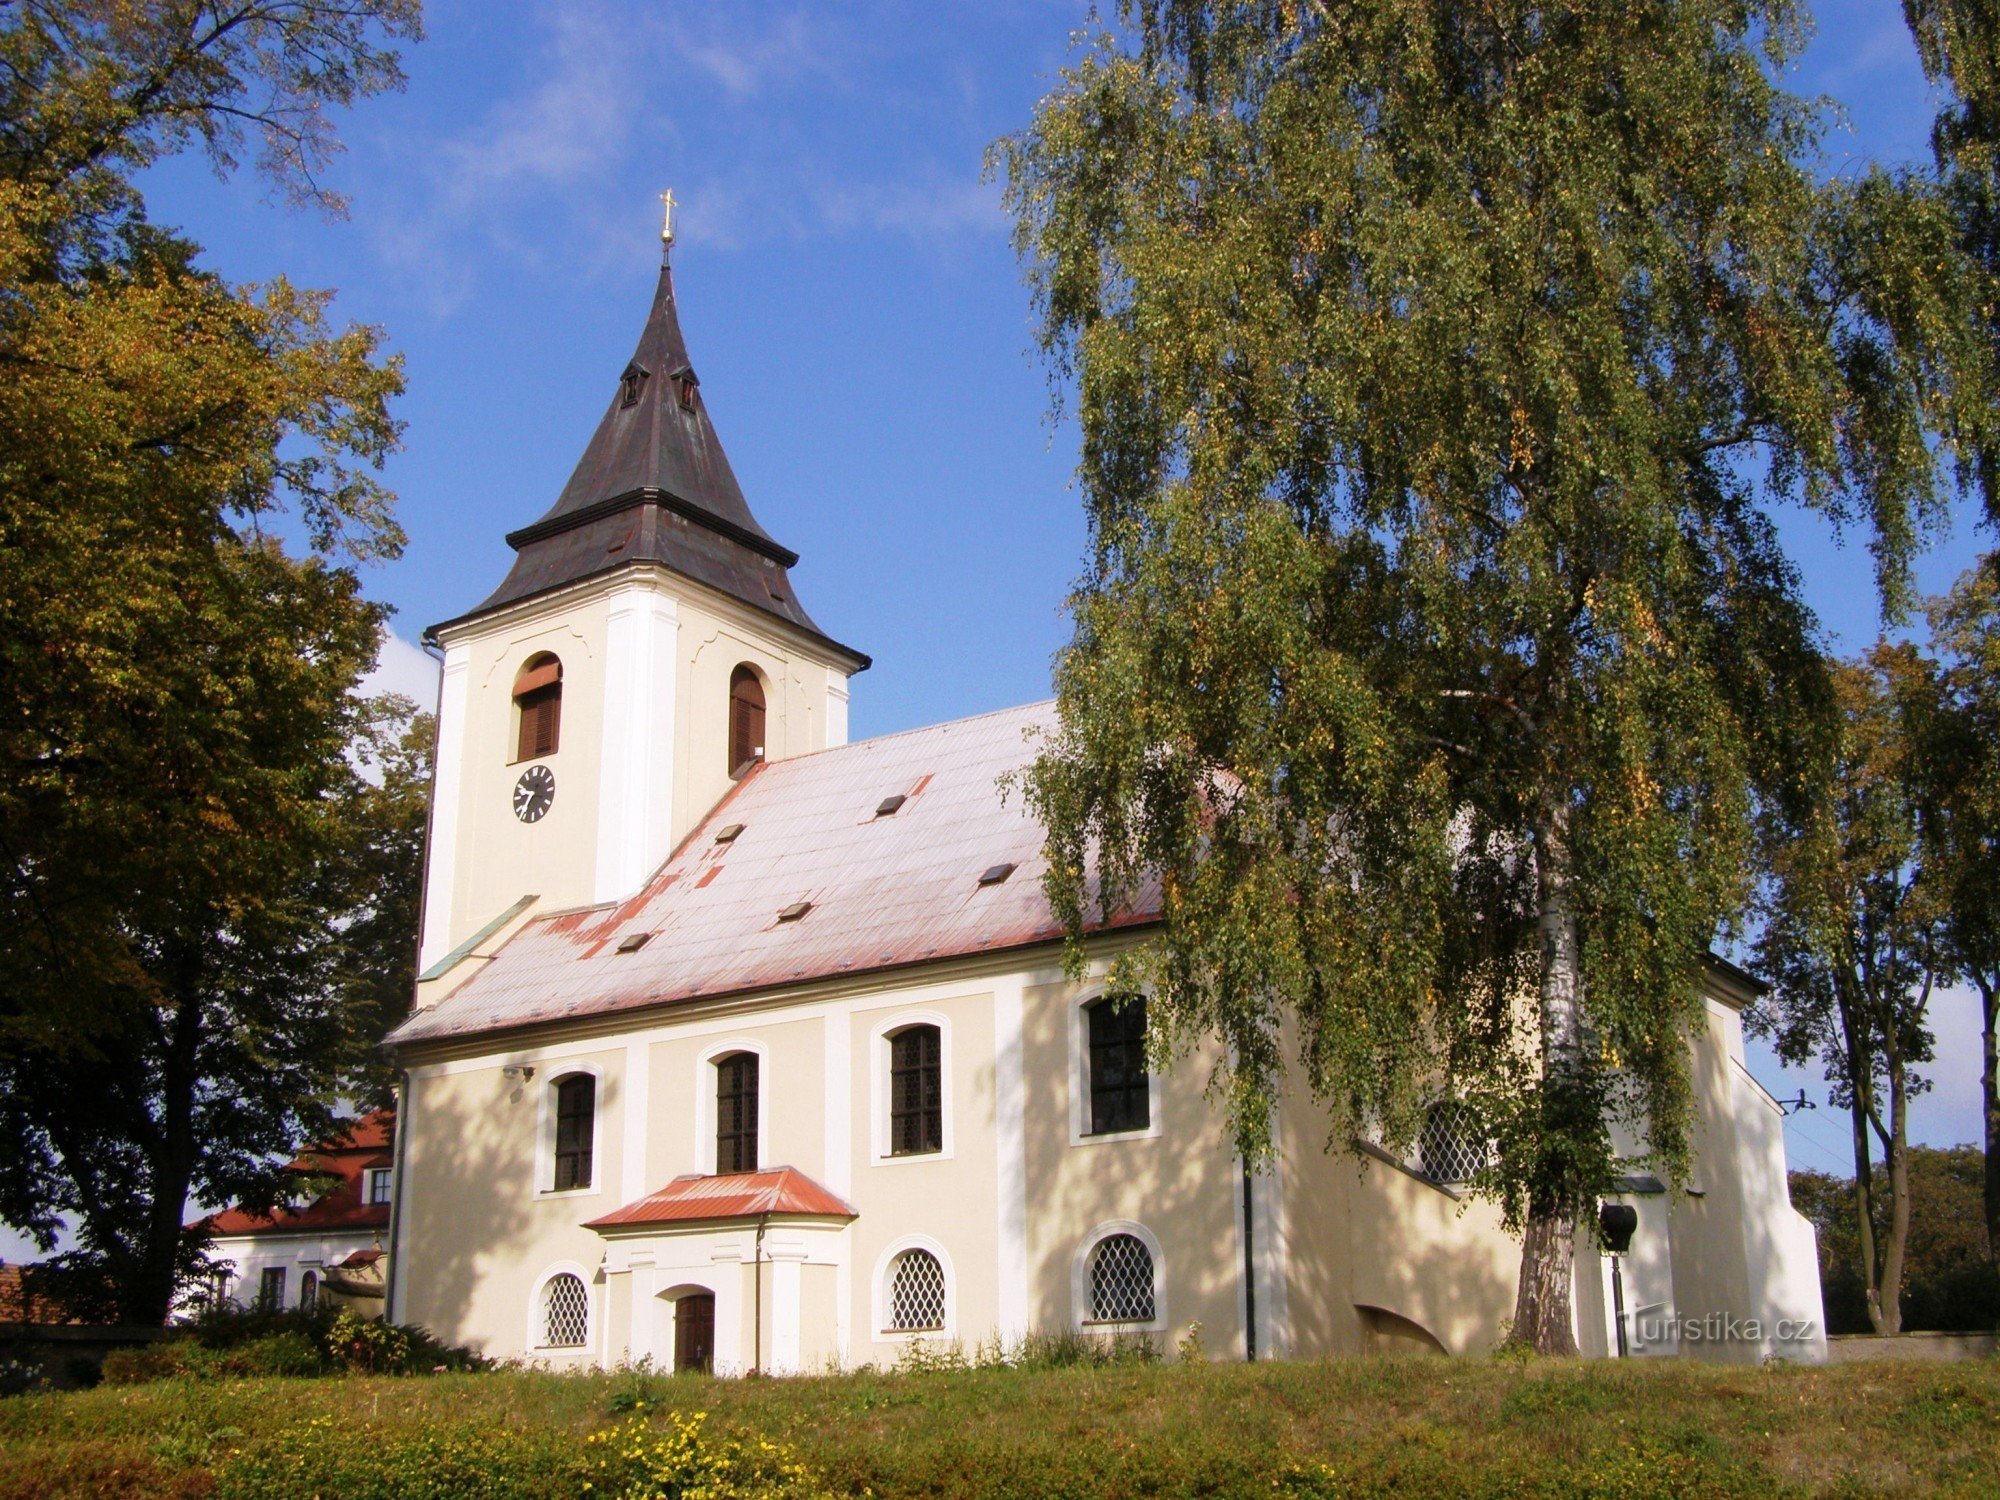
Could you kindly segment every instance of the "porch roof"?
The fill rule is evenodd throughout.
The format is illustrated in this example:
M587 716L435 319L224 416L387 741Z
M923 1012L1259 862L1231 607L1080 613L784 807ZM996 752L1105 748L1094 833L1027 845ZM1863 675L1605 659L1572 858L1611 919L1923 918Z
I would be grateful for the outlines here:
M859 1215L851 1205L794 1167L782 1166L746 1173L709 1175L687 1174L676 1178L659 1190L588 1223L584 1227L602 1231L664 1224L752 1219L770 1216L793 1216L854 1219Z

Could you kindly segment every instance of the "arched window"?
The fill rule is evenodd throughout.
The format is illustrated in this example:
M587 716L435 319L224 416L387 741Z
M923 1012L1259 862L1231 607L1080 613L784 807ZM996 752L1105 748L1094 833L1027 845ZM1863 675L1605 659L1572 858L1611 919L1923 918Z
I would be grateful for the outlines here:
M720 1174L754 1172L758 1167L759 1059L755 1053L735 1053L717 1060L716 1122L717 1126L716 1171Z
M517 675L513 690L518 726L516 761L526 761L555 754L559 745L562 687L562 667L559 659L548 652L531 657Z
M943 1270L936 1256L923 1249L908 1249L897 1255L891 1265L888 1293L889 1331L900 1332L942 1331L945 1327L946 1287Z
M941 1152L943 1148L943 1122L940 1027L918 1023L895 1033L890 1039L890 1154L899 1156Z
M317 1310L319 1287L319 1278L313 1270L306 1270L301 1279L299 1308L301 1312L312 1316Z
M745 663L734 668L730 683L729 773L734 777L741 776L748 765L765 758L766 702L762 683L755 669Z
M587 1074L575 1074L554 1083L555 1123L553 1188L558 1191L588 1188L593 1181L595 1078Z
M1108 1323L1149 1323L1155 1319L1155 1264L1150 1250L1136 1235L1116 1232L1101 1239L1090 1253L1088 1281L1089 1299L1089 1321Z
M1419 1168L1425 1176L1440 1184L1454 1184L1468 1181L1489 1164L1491 1145L1471 1107L1459 1101L1446 1099L1434 1103L1427 1112L1419 1141Z
M541 1317L542 1346L550 1348L577 1348L587 1346L589 1327L589 1302L587 1290L581 1278L571 1272L562 1272L549 1278L543 1287Z
M1146 1009L1143 996L1112 996L1088 1007L1089 1134L1105 1134L1148 1129L1150 1124L1150 1086L1145 1057Z

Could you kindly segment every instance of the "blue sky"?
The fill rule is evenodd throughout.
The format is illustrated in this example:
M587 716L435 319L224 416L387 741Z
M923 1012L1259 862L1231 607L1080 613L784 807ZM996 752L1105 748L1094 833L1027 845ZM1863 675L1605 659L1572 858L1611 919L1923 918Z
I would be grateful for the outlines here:
M146 183L154 215L187 229L225 275L337 288L340 315L380 326L407 361L406 444L388 470L411 541L402 560L370 571L368 589L397 610L384 679L428 693L428 669L412 645L424 625L463 612L499 580L510 558L502 534L539 516L565 482L637 337L656 269L657 194L670 185L681 203L675 263L683 320L711 411L759 520L804 559L793 575L803 601L829 633L876 658L854 687L853 733L868 735L1046 696L1050 656L1065 636L1060 604L1084 544L1071 430L1049 422L1049 386L1030 352L1029 307L994 186L981 182L987 144L1026 122L1089 13L1071 0L1003 0L961 7L916 3L621 5L602 0L431 0L428 40L410 53L408 91L364 104L339 122L350 149L330 175L352 199L351 217L332 223L266 202L254 177L220 183L196 160L168 164ZM1924 162L1933 104L1894 0L1820 5L1820 31L1795 73L1796 89L1840 100L1848 119L1829 141L1832 171L1863 161ZM1877 628L1866 552L1795 519L1786 533L1824 623L1844 646L1864 645ZM1956 1045L1915 1117L1921 1138L1948 1143L1977 1136L1973 1014L1960 998L1939 1012ZM1844 1118L1824 1109L1791 1122L1794 1164L1833 1168L1846 1162ZM1925 560L1924 585L1939 588L1969 562L1980 541L1967 520ZM1799 1087L1764 1058L1758 1069L1775 1091Z

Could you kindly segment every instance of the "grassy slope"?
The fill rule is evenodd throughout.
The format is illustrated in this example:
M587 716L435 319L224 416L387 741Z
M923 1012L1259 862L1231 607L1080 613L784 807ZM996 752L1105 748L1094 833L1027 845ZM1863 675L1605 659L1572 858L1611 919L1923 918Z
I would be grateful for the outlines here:
M840 1491L895 1496L1377 1495L1462 1496L2000 1495L2000 1365L1867 1365L1825 1369L1729 1369L1681 1362L1510 1365L1490 1361L1391 1361L837 1377L749 1383L651 1379L646 1393L668 1408L708 1410L711 1426L788 1441ZM613 1399L639 1390L635 1378L505 1374L424 1378L171 1383L0 1402L0 1495L209 1495L239 1453L328 1414L366 1429L345 1451L392 1454L402 1445L476 1429L545 1459L581 1445L582 1434L613 1421ZM509 1492L498 1473L483 1495ZM345 1480L333 1493L368 1493Z

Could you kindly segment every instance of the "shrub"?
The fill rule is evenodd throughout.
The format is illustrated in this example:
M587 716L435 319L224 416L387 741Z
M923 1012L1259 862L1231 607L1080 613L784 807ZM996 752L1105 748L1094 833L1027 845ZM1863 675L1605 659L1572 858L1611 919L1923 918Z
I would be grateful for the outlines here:
M324 1345L335 1366L341 1370L365 1373L405 1373L411 1368L412 1340L401 1328L375 1320L365 1320L344 1309L335 1318L325 1333Z
M212 1313L174 1330L169 1337L145 1347L114 1352L104 1360L103 1377L108 1383L122 1385L177 1378L201 1379L323 1375L327 1373L398 1374L484 1369L490 1363L465 1349L445 1345L423 1328L388 1325L350 1312L279 1313L252 1311Z
M607 1500L751 1500L830 1500L835 1491L790 1446L761 1439L711 1436L705 1431L706 1413L667 1414L657 1427L637 1411L622 1424L577 1438L566 1432L526 1432L513 1427L456 1425L407 1435L323 1415L276 1433L265 1443L228 1452L217 1475L217 1500L292 1500L305 1495L337 1495L346 1500L534 1500L551 1495L603 1497Z

